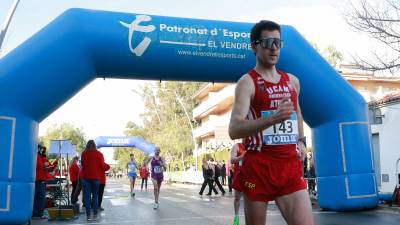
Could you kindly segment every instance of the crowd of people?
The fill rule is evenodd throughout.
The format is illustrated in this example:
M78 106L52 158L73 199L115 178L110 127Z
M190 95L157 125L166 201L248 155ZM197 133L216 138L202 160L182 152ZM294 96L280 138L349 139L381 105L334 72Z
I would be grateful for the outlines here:
M46 198L46 185L53 179L58 179L58 182L61 182L69 177L71 184L71 193L69 197L74 208L79 208L79 197L83 191L82 200L82 210L85 212L87 221L97 220L100 211L105 210L102 206L103 197L106 184L106 172L110 169L110 165L105 162L103 154L98 150L94 141L90 139L86 145L80 156L74 156L69 164L68 173L63 173L63 176L55 172L59 170L57 167L58 163L57 159L52 163L47 159L46 146L38 145L37 158L35 188L35 192L32 219L47 219L44 213ZM137 175L136 171L139 170L141 181L141 191L147 191L148 186L147 182L150 175L154 186L154 200L153 208L158 210L159 204L159 196L162 182L164 178L163 173L166 169L165 159L160 156L160 148L156 147L154 156L150 158L139 167L133 154L130 154L130 160L127 164L127 174L130 181L130 195L132 198L135 196L134 187ZM151 168L151 174L147 166L150 162Z

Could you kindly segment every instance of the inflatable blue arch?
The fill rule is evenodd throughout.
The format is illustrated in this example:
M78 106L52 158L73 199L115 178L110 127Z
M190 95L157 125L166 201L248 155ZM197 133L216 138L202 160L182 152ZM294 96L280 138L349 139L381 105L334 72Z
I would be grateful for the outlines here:
M155 149L155 145L151 143L148 142L142 138L138 136L100 136L95 139L96 146L99 148L106 147L134 147L145 153L150 156L154 155Z
M80 9L70 9L57 18L39 32L4 57L0 62L0 224L21 224L31 217L34 188L35 164L38 129L38 124L91 81L98 77L161 80L224 82L236 82L240 76L254 66L255 60L249 44L249 32L253 24L245 23L140 15ZM375 207L378 201L370 141L366 102L307 42L292 26L282 26L282 37L285 42L278 67L299 77L302 89L300 100L305 120L312 129L314 142L319 204L323 209L344 211L365 209Z

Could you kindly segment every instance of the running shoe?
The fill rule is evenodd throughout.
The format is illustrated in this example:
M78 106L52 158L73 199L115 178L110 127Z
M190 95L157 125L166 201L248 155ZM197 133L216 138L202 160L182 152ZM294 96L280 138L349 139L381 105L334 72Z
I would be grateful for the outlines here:
M156 203L153 204L153 209L157 209L158 208L158 204Z
M135 197L135 193L132 193L131 196L133 199Z
M233 223L233 225L239 225L239 216L237 215L235 215Z

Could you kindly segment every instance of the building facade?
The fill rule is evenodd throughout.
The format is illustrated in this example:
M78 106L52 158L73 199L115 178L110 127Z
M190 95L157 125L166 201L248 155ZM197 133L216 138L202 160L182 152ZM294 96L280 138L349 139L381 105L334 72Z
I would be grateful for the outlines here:
M378 189L382 193L386 193L391 194L394 190L396 183L398 184L399 175L400 151L400 141L398 133L400 129L400 92L394 92L387 95L382 98L369 102L369 118L371 126L372 144L374 159L374 164Z

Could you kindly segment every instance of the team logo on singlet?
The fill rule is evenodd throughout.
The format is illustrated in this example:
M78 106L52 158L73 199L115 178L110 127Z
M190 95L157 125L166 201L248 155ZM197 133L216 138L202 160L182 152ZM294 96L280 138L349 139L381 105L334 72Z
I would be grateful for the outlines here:
M153 25L141 25L142 22L147 22L151 21L151 17L146 15L136 15L136 19L129 24L122 21L120 21L120 24L129 29L128 35L128 39L129 47L130 51L137 56L142 56L149 46L152 40L148 37L144 37L144 38L134 49L132 46L132 41L134 32L137 32L148 33L153 31L157 28Z

